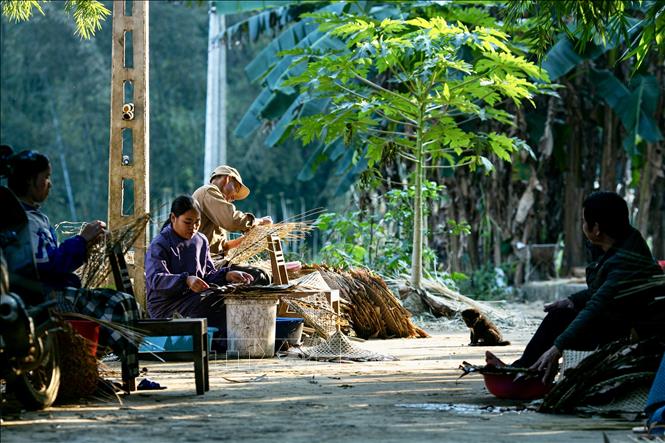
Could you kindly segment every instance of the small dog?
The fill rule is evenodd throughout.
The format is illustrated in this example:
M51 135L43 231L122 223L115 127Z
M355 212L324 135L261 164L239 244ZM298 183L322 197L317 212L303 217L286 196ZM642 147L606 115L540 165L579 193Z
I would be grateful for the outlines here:
M465 323L470 329L470 346L501 346L510 345L510 341L504 341L502 335L498 329L490 320L485 317L475 308L470 308L465 310L461 314Z

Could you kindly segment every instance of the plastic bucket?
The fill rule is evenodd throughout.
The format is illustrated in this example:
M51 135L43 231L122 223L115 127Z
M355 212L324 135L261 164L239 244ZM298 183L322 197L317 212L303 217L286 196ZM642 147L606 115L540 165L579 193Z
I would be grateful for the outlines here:
M276 317L278 298L254 298L226 296L224 300L226 307L227 347L227 354L244 358L259 358L274 357L275 347Z
M543 384L540 378L536 377L515 380L515 374L497 374L487 373L483 375L487 390L494 395L499 398L515 400L532 400L544 397L549 392L553 385L547 385Z
M97 349L99 340L100 326L98 323L92 321L86 320L67 320L71 325L76 332L85 339L89 347L90 354L96 357Z

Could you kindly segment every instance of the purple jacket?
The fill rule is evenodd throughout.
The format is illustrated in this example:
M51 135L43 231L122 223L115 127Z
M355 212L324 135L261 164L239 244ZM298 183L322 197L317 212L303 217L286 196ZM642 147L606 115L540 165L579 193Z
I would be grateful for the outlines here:
M192 307L200 303L200 294L192 292L186 284L187 277L193 275L198 277L209 283L224 284L229 267L216 270L210 257L208 241L204 235L196 233L192 239L187 240L177 235L170 224L161 230L160 234L153 239L146 254L145 267L146 271L147 305L148 314L152 318L162 318L171 317L175 310L182 314L190 311Z

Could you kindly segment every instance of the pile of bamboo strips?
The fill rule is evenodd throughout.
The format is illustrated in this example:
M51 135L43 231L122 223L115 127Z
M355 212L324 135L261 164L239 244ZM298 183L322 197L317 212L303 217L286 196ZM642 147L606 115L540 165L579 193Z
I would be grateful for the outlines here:
M238 247L230 249L223 258L227 263L234 264L246 263L268 249L267 237L274 234L283 240L303 239L309 231L313 229L312 223L305 221L298 222L282 222L269 225L258 225L253 227L243 235L243 239ZM212 257L215 262L219 261L220 257Z
M344 315L348 316L349 323L357 336L364 339L373 338L405 338L428 337L427 333L412 322L410 313L401 305L380 276L366 269L351 269L347 271L332 268L325 265L312 265L309 269L319 271L326 282L332 289L338 289L343 300Z

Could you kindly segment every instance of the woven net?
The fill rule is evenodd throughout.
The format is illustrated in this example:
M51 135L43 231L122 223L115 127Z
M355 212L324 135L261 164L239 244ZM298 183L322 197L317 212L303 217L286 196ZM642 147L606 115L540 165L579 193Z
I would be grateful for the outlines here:
M564 374L567 370L578 366L587 356L591 355L595 351L564 350L562 356L562 361L559 373L556 380L557 382L561 380L564 376Z
M310 360L329 361L339 361L343 360L350 361L380 361L397 360L393 357L373 352L354 345L349 339L340 332L336 332L327 340L317 345L309 347L302 347L301 349L304 355Z
M647 401L649 390L649 384L650 378L646 378L643 382L637 380L638 384L635 388L615 398L609 403L601 405L588 405L584 408L594 411L601 412L623 412L638 413L643 411ZM560 381L564 376L565 372L569 369L577 367L585 358L593 354L595 351L564 350L562 360L561 368L557 380ZM635 379L634 375L630 374L611 378L593 387L594 391L598 392L616 385L634 383Z
M646 404L648 391L663 354L663 345L658 339L650 339L635 343L612 342L592 352L570 351L564 352L564 359L562 367L562 375L554 387L544 399L538 411L545 412L570 412L574 411L617 412L633 413L642 411Z
M306 297L292 298L282 297L283 301L288 304L288 311L295 313L303 317L306 325L315 329L318 334L326 340L337 331L340 318L333 310L326 293L330 293L331 290L322 277L319 272L313 272L291 281L299 287L310 290L320 290L321 292L315 293Z

